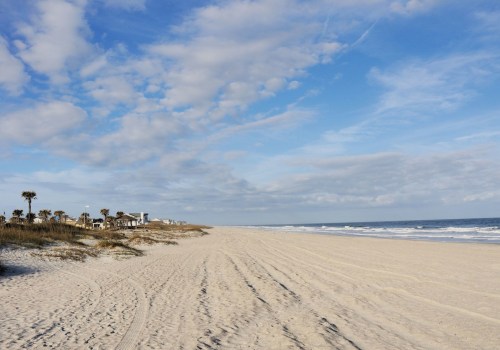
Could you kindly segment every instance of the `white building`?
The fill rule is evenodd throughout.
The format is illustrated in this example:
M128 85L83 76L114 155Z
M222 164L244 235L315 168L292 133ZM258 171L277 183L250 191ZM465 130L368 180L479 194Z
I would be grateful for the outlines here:
M136 228L138 224L138 220L135 216L128 214L124 214L116 218L117 226L120 228Z
M139 225L143 225L148 223L149 222L148 217L148 213L141 212L139 213L129 213L128 215L135 217L137 220L137 224Z

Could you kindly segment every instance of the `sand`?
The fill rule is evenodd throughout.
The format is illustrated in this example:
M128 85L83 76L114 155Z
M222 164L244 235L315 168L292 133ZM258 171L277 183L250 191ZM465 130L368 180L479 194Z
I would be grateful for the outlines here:
M438 243L278 233L236 228L220 227L209 230L210 235L181 241L178 246L154 246L147 248L145 256L121 260L110 258L92 258L86 262L46 261L29 257L27 252L3 252L2 257L11 267L7 276L0 277L0 349L45 348L70 349L500 349L500 245Z

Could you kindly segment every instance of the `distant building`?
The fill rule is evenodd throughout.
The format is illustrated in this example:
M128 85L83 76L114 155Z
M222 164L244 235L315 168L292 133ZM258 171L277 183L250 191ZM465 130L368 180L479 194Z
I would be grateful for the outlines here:
M117 227L122 228L136 228L138 225L138 220L136 217L129 214L124 214L116 218Z
M169 225L185 225L186 223L186 221L178 221L171 219L166 219L154 218L150 220L147 222L156 223L161 223Z
M70 225L77 226L77 219L75 218L67 217L69 218L64 218L66 219L62 222L65 224Z
M148 223L149 222L148 217L148 213L141 212L139 213L129 213L128 215L135 217L137 220L138 225L144 225Z
M101 218L97 218L99 219L92 219L92 228L95 229L101 229L99 230L105 229L104 220Z

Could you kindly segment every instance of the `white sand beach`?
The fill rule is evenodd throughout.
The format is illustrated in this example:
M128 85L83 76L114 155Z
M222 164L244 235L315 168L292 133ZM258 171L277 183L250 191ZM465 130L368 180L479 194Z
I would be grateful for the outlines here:
M210 235L181 241L178 246L149 246L144 256L121 260L109 258L93 258L85 262L45 261L17 253L3 253L2 260L11 267L6 276L0 277L0 349L44 348L67 349L500 349L500 245L439 243L281 233L229 227L209 229Z

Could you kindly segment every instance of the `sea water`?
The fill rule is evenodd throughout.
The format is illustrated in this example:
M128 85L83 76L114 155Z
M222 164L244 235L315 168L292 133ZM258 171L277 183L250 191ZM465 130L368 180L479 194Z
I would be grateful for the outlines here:
M397 239L420 240L458 242L491 243L500 244L500 218L481 218L477 219L453 219L431 220L394 221L376 222L330 223L287 225L253 226L269 230L275 230L300 233L329 234L347 236L355 236Z

